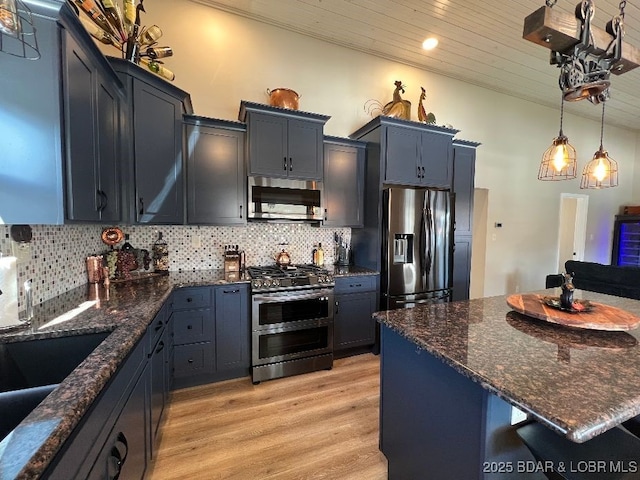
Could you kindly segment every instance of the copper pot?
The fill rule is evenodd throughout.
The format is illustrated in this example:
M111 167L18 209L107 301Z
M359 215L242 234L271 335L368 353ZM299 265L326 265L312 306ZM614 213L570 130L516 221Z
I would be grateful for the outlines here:
M291 109L298 110L299 100L300 96L294 91L290 89L284 88L278 88L271 90L267 89L266 93L269 95L270 101L270 105L272 106Z

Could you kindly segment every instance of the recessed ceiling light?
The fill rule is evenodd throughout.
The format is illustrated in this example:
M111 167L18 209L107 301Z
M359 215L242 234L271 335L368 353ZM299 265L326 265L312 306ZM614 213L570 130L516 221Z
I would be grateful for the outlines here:
M429 37L424 41L422 45L423 49L428 50L433 50L438 44L439 43L437 38L433 37Z

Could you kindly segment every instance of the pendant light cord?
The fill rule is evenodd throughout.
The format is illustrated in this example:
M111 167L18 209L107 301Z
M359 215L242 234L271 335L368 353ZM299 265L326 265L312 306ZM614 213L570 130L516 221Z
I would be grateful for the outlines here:
M560 126L559 137L563 137L563 123L564 103L564 94L562 94L561 97L561 109Z
M606 102L604 102L602 103L603 107L602 109L601 126L600 145L600 150L603 150L603 136L604 124L605 108Z

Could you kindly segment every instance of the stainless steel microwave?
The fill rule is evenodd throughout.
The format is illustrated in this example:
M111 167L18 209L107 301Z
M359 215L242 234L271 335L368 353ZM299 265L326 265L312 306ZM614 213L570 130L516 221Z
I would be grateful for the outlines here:
M311 221L319 221L323 220L321 197L322 183L317 181L280 179L274 178L250 176L248 180L248 218L256 220Z

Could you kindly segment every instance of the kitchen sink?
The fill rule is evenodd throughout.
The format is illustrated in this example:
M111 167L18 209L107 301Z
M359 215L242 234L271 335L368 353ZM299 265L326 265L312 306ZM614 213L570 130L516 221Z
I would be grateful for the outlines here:
M0 413L0 441L4 438L66 377L110 334L101 333L10 343L0 344Z

